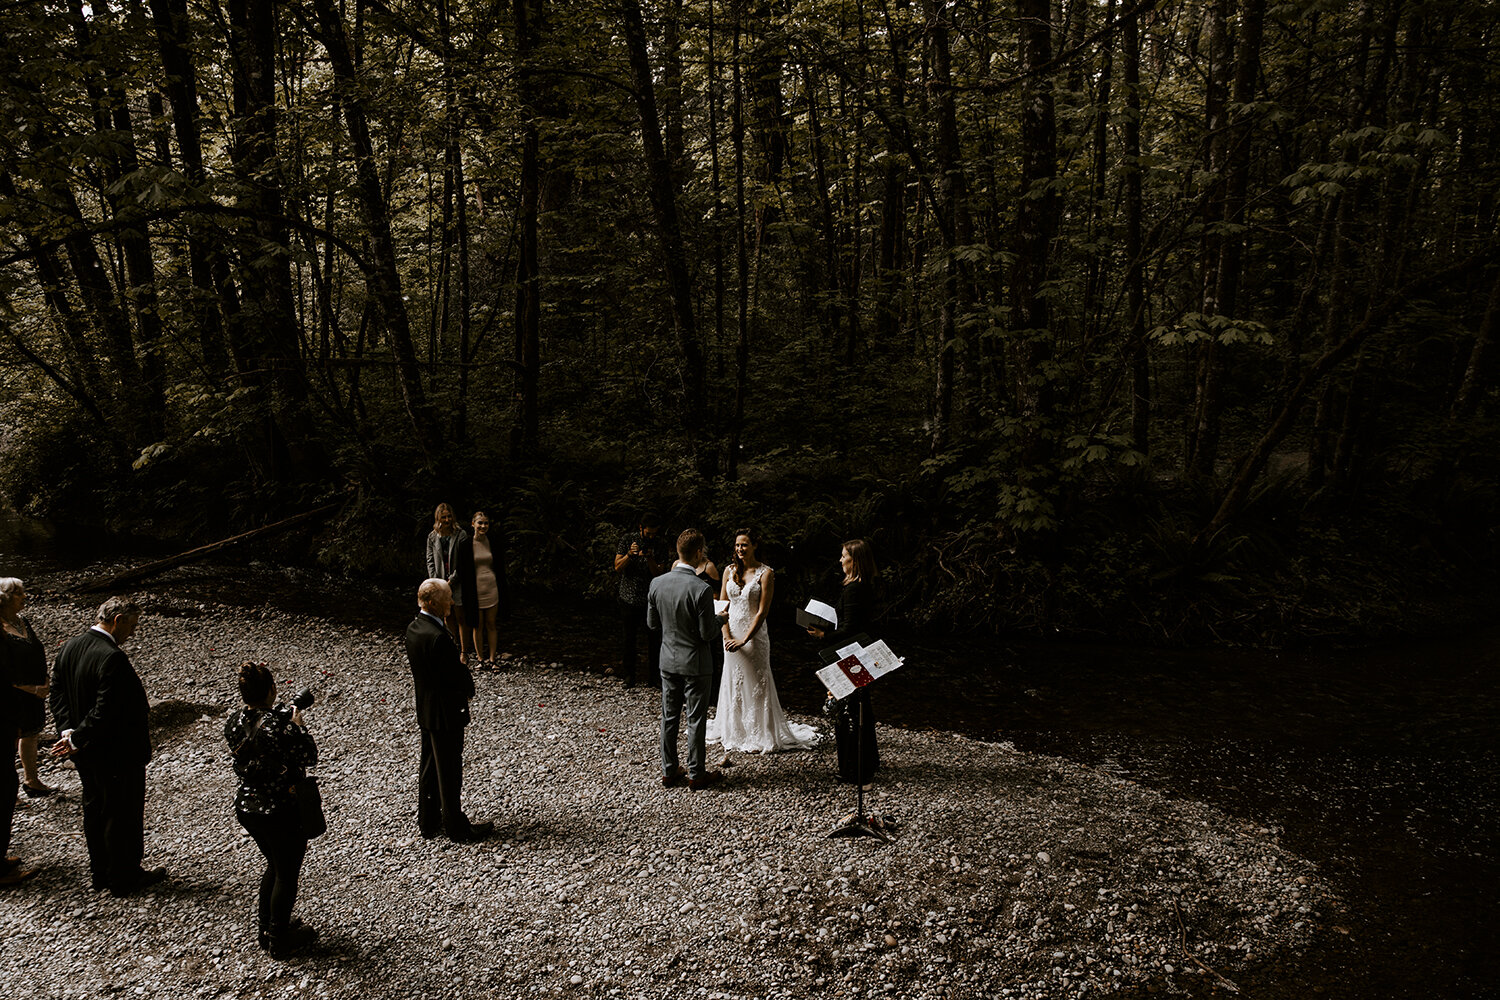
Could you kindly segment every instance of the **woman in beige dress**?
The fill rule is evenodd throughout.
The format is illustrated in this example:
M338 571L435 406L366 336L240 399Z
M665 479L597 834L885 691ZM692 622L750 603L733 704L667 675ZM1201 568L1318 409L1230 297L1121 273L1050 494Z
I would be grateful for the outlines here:
M458 547L458 577L462 592L464 613L479 669L494 670L498 657L498 619L501 603L504 576L503 551L490 534L491 518L483 511L476 511L471 522L471 535Z

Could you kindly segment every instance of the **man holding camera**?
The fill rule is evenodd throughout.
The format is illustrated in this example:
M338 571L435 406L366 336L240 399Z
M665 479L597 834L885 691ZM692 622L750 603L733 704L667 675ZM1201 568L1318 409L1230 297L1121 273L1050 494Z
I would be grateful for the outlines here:
M165 868L143 869L145 772L152 753L148 725L149 704L141 681L121 646L137 632L141 610L132 600L112 596L98 609L96 625L64 644L55 662L51 682L50 705L61 738L51 748L51 754L72 757L82 786L83 821L93 886L123 897L166 878Z
M483 841L493 831L493 823L472 824L461 808L464 729L470 721L469 702L476 693L471 671L461 662L456 644L444 623L453 603L450 585L442 578L430 578L421 584L417 593L420 610L405 633L405 646L415 685L416 709L421 732L419 779L418 824L423 837L431 840L441 832L456 842Z
M641 517L638 532L624 534L620 540L614 560L614 570L620 576L619 597L623 630L623 648L621 665L618 671L628 689L636 684L636 659L639 636L644 627L647 634L647 682L654 686L659 684L659 663L662 635L660 629L646 626L646 594L652 580L669 569L670 558L664 541L660 536L660 522L655 516L648 514Z

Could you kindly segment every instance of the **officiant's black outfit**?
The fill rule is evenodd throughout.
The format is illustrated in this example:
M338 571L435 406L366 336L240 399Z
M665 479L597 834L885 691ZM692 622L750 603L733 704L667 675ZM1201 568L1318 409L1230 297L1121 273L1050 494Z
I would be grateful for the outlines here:
M421 752L419 770L418 825L423 836L430 839L441 833L456 841L478 840L485 830L473 826L461 808L464 731L470 720L469 701L476 694L472 674L460 660L457 647L442 621L425 612L419 612L406 631L405 646L415 685L416 710L421 732Z
M84 829L93 887L122 895L133 891L156 873L143 872L146 767L153 753L148 730L149 703L141 681L127 656L109 634L96 626L64 644L55 662L51 683L50 705L59 733L71 732L73 759L81 784Z
M879 754L876 742L875 719L868 688L861 688L840 703L833 714L833 720L837 752L839 781L853 784L868 784L879 766ZM874 585L863 579L842 585L836 607L839 628L825 636L826 645L836 648L846 645L862 632L866 632L875 615L876 594Z

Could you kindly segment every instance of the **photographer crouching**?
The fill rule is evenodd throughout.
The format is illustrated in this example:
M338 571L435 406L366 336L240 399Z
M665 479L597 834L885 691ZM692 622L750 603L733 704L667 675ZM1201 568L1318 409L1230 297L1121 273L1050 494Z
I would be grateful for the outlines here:
M304 725L302 710L312 705L312 691L299 693L290 707L276 702L277 687L271 671L264 663L246 662L239 668L238 685L245 707L230 717L224 730L240 782L234 804L237 817L267 860L260 884L258 902L258 942L273 958L284 959L309 945L316 937L316 931L291 918L309 837L320 834L321 803L310 820L304 820L306 802L299 802L298 792L307 797L316 797L316 788L306 788L306 769L317 764L317 747Z

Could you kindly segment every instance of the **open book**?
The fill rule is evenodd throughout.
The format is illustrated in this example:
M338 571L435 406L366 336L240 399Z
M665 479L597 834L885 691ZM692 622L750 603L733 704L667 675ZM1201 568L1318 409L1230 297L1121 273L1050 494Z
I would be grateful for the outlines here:
M798 610L796 615L798 624L805 628L814 628L825 632L837 630L838 618L836 610L828 604L815 600L810 600L806 608Z
M883 639L866 646L855 643L838 650L839 660L817 671L817 676L836 699L842 700L861 688L900 667L905 659L896 656Z

